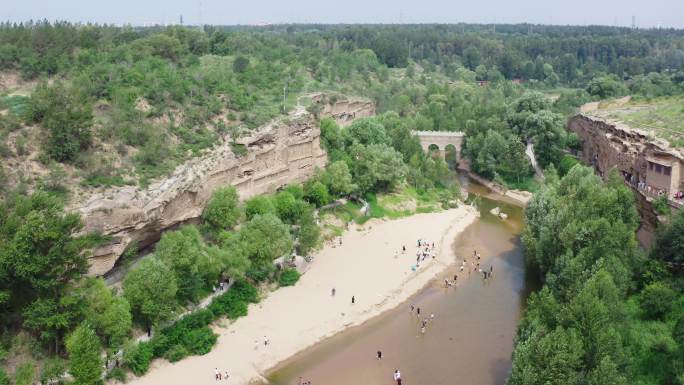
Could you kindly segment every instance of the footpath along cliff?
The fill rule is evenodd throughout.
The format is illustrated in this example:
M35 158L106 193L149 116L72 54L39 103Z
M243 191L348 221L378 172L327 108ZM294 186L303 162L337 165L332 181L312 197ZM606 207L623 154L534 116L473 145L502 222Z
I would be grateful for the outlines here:
M299 107L287 116L278 118L238 139L237 143L245 147L246 155L238 156L233 151L230 141L226 138L205 155L191 160L177 167L170 177L157 181L144 189L138 186L127 186L110 189L92 196L81 204L76 204L70 209L81 213L85 226L84 231L98 231L109 238L107 242L95 250L90 260L90 275L101 275L107 273L126 249L133 246L143 248L157 241L163 231L199 218L212 193L218 188L231 185L236 187L241 199L273 191L290 183L300 183L312 176L316 168L323 168L327 162L327 155L320 145L320 132L317 119L303 108ZM322 94L313 95L314 101L322 104L321 117L333 117L340 125L347 125L357 118L372 116L376 111L372 102L359 99L341 99L328 103L323 102Z

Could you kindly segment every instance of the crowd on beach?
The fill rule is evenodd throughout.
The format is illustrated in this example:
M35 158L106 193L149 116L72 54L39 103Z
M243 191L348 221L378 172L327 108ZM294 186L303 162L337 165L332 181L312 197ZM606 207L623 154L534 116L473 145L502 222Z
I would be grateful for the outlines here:
M463 257L460 265L457 269L462 273L466 272L469 276L473 273L481 274L484 280L492 279L493 273L493 265L483 269L481 266L481 255L474 249L472 259L469 261L468 257ZM420 268L421 264L436 258L436 247L435 242L431 242L423 239L418 239L416 251L416 263L411 265L411 270L415 272ZM425 334L428 326L435 320L435 314L431 313L426 317L419 307L411 303L409 310L411 314L415 313L420 325L420 335ZM452 286L456 286L458 281L458 273L455 271L452 282L447 278L444 279L444 287L448 288ZM229 376L228 370L223 374L215 367L215 381L228 380ZM402 384L401 372L397 368L392 374L394 382L398 385ZM297 385L312 385L311 381L306 381L300 376ZM270 339L264 335L263 340L264 349L270 345ZM376 360L383 360L383 354L381 350L376 351ZM351 305L355 304L357 299L355 295L351 295ZM408 252L404 244L401 249L401 254L404 255ZM331 290L331 296L335 297L337 292L334 286ZM399 251L394 253L394 258L398 258ZM342 247L342 240L340 239L338 245Z

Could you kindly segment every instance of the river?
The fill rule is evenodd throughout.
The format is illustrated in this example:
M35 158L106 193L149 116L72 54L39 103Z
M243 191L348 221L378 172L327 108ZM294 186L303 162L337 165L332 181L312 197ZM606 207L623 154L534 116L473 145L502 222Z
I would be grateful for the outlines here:
M357 327L346 330L282 363L268 374L268 379L272 385L296 385L300 377L314 385L346 385L350 384L393 385L392 375L395 369L400 369L404 384L413 385L498 385L504 383L510 371L514 336L525 298L534 285L526 282L523 257L519 236L522 229L522 210L518 207L501 201L499 196L489 192L483 187L462 179L470 194L479 196L481 218L455 239L453 249L457 257L467 256L471 262L474 248L482 254L482 267L494 266L493 279L485 280L477 273L460 273L456 264L405 303L396 308ZM408 311L411 304L420 307L424 316L435 315L423 335L420 330L420 322L415 314ZM488 212L498 205L509 217L502 221ZM451 279L458 273L459 286L444 288L444 277ZM379 349L384 357L378 361L375 356Z

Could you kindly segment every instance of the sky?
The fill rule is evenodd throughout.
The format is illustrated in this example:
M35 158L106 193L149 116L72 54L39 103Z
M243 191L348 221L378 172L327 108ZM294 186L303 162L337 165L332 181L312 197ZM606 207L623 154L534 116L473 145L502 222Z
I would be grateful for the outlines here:
M186 25L213 24L218 25L280 23L525 23L567 25L607 25L630 26L634 15L637 28L666 27L684 28L684 0L405 0L165 0L0 0L0 21L10 21L15 22L40 19L117 24L145 25L178 23L181 15Z

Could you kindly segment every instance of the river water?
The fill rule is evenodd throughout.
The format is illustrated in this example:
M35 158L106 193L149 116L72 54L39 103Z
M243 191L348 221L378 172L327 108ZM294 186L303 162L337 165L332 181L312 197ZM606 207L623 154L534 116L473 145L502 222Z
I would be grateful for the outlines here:
M349 329L291 358L274 369L267 377L272 385L296 385L300 377L314 385L393 385L392 375L395 369L401 370L404 385L498 385L504 383L510 371L514 336L525 298L534 285L526 282L523 257L519 236L522 229L522 209L500 201L500 196L490 193L483 187L464 180L470 194L479 196L481 218L457 237L452 247L457 258L468 257L469 264L475 248L482 256L481 265L485 268L494 267L493 279L485 280L477 273L461 273L457 264L402 305L357 327ZM418 317L408 311L411 304L420 307L423 316L435 315L422 334ZM497 205L509 216L503 221L488 212ZM455 287L444 288L444 277L453 280L453 274L458 274L459 284ZM375 359L378 349L384 354L381 360Z

